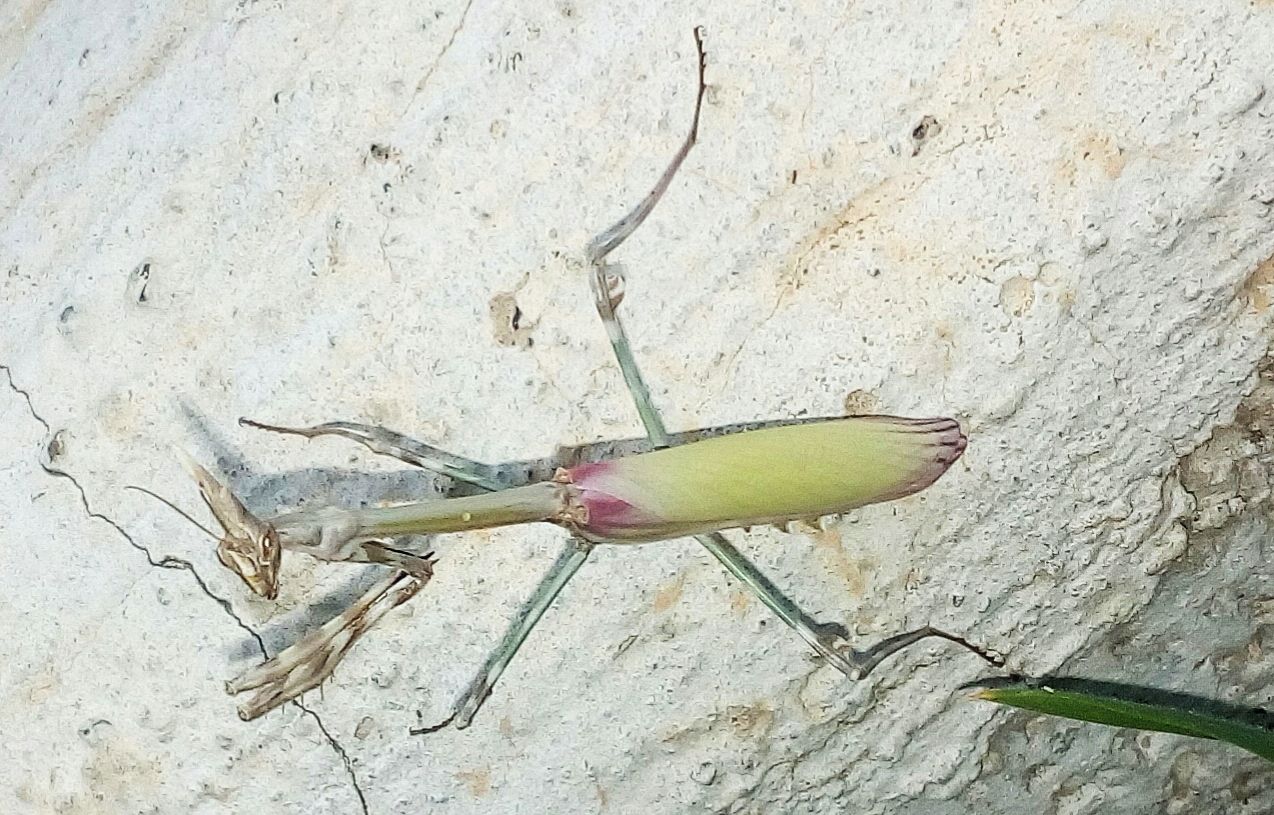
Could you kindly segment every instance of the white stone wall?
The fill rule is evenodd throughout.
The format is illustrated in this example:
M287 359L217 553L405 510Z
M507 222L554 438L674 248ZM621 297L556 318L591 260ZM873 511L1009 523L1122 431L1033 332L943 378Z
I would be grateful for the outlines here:
M587 239L643 195L684 134L693 97L692 25L707 26L710 87L699 144L657 214L619 254L630 271L626 315L637 353L673 428L859 409L961 417L972 439L962 463L921 496L862 511L818 534L758 530L732 538L812 612L871 638L932 621L1005 652L1013 670L1139 681L1258 705L1271 703L1269 520L1234 472L1266 473L1261 433L1210 449L1193 470L1179 463L1235 415L1269 346L1274 288L1274 5L1261 1L718 3L317 2L147 3L12 0L0 6L0 359L0 703L2 812L317 813L954 813L1270 812L1274 773L1229 747L1046 720L967 700L958 686L987 673L972 656L938 644L913 649L858 685L809 660L803 646L690 541L600 550L546 618L470 730L412 738L407 728L441 719L564 540L550 528L440 538L438 577L351 654L324 692L254 723L240 723L220 683L329 615L373 576L362 569L288 559L278 602L248 597L198 530L124 485L141 484L197 508L172 446L217 464L259 512L300 501L402 500L433 485L337 441L306 443L238 428L239 415L298 424L340 418L378 422L488 461L543 455L556 444L639 432L575 261Z

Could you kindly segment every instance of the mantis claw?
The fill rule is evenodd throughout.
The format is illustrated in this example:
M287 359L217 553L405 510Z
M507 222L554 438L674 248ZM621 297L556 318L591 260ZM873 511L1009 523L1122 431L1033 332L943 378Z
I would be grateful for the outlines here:
M251 690L258 691L238 708L239 718L250 721L321 685L331 676L336 666L362 635L390 611L411 599L429 579L399 571L377 583L346 610L273 658L248 670L225 684L226 693L233 695Z

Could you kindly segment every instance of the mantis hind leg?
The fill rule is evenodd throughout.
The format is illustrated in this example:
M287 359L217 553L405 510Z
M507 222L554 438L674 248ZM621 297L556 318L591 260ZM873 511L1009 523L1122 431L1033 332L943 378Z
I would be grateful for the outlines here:
M645 220L666 191L696 141L704 91L705 53L700 29L696 28L694 34L697 55L698 79L692 125L680 147L654 187L640 203L619 221L593 239L587 247L586 256L594 273L591 281L596 302L630 391L638 401L638 408L649 430L652 422L659 431L649 433L656 446L667 445L668 438L633 358L615 311L622 296L622 274L617 267L609 267L604 263L605 256L623 243ZM491 692L502 673L553 601L588 558L592 545L582 541L574 541L559 556L536 588L449 717L439 724L413 730L413 734L426 734L453 724L458 728L467 727Z

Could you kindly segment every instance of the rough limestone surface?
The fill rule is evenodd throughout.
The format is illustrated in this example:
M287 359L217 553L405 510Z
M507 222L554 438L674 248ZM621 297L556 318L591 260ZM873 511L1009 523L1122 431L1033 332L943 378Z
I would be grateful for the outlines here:
M811 661L804 646L691 541L599 550L547 616L471 728L414 738L408 728L441 720L565 539L552 527L439 537L436 580L365 638L322 691L251 724L239 721L221 683L340 610L377 572L290 557L276 603L247 596L200 531L126 484L144 485L195 511L200 505L173 447L216 467L255 510L435 495L440 483L335 440L307 442L239 428L238 416L301 424L339 418L378 422L482 460L546 455L556 445L639 433L578 264L585 243L645 193L686 130L693 96L693 24L706 25L709 84L700 143L655 216L619 254L630 274L624 309L637 355L673 428L854 410L960 417L972 439L963 461L929 491L811 530L758 529L731 537L814 615L848 623L861 641L931 622L1005 653L1011 670L1124 680L1262 706L1273 700L1269 388L1261 379L1274 310L1274 4L1182 0L718 3L462 0L425 3L10 0L0 6L0 725L4 738L0 811L26 813L1019 813L1274 812L1274 773L1260 760L1224 745L1046 719L970 700L960 685L996 672L945 643L911 649L859 684Z

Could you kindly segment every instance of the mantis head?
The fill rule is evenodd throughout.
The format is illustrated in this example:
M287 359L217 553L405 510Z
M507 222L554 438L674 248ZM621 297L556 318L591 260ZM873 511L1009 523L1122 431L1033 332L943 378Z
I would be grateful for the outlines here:
M278 592L278 573L281 557L281 549L276 532L267 526L262 535L240 536L228 533L218 541L216 552L219 560L224 566L237 574L252 592L269 600L276 599Z
M277 532L270 524L252 515L232 493L201 466L187 458L184 463L198 486L203 499L223 530L223 535L218 538L217 555L220 562L239 577L253 593L271 600L277 598L281 557L281 547Z

